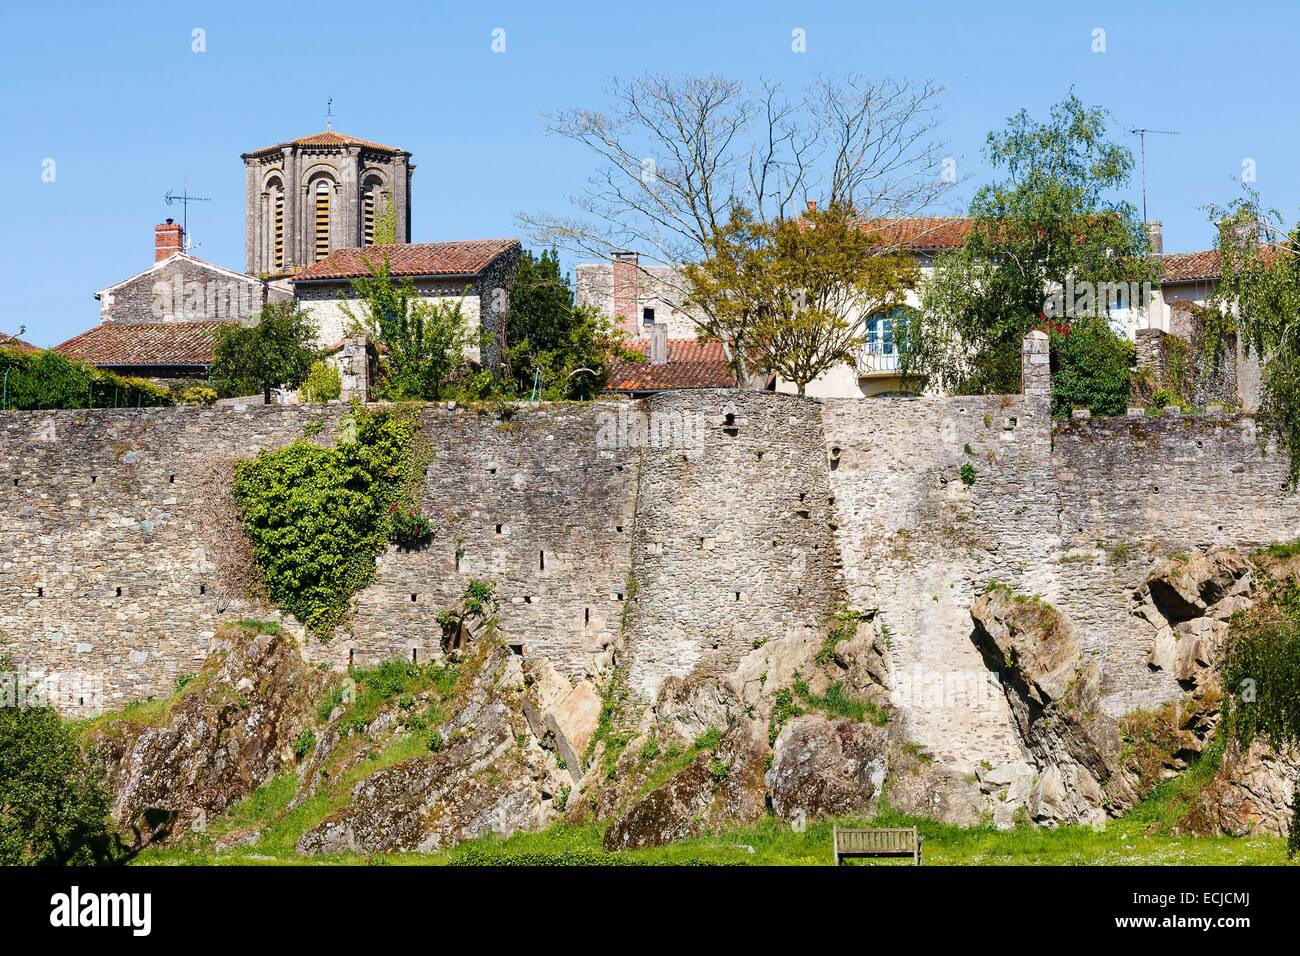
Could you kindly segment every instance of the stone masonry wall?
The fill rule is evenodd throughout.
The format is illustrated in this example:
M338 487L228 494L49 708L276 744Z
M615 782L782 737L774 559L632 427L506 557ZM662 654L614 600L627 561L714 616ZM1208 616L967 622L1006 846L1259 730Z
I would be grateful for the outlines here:
M506 639L576 675L607 663L617 647L638 693L651 695L665 676L733 666L754 644L803 628L821 628L837 606L876 607L887 629L893 688L910 736L958 771L1019 757L1004 698L971 640L970 604L991 578L1040 596L1066 611L1103 667L1105 707L1115 715L1170 699L1177 690L1147 666L1145 640L1129 614L1130 594L1162 556L1220 544L1246 547L1300 536L1300 504L1285 487L1286 460L1273 449L1262 450L1250 416L1160 417L1051 423L1035 350L1026 362L1026 395L994 397L818 401L768 393L688 392L636 401L525 406L507 415L435 405L424 413L434 452L423 496L436 530L428 548L381 554L375 583L360 595L352 634L303 644L308 657L339 667L393 657L427 659L438 647L438 616L475 578L494 582ZM28 671L99 674L108 706L170 691L177 675L195 669L220 622L260 611L213 586L217 529L206 523L214 477L233 460L311 433L329 442L344 406L251 406L0 414L0 641Z

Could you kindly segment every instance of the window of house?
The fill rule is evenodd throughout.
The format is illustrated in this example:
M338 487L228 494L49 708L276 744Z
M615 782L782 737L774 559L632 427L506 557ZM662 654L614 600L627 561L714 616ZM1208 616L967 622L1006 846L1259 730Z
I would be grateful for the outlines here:
M648 307L642 309L642 318L643 326L653 326L655 323L655 309Z
M877 314L869 318L866 324L866 341L868 351L873 354L892 354L894 350L893 327L889 316L882 314Z
M900 306L887 311L871 315L865 324L866 351L870 354L895 355L900 351L900 340L907 323L914 311L907 307Z

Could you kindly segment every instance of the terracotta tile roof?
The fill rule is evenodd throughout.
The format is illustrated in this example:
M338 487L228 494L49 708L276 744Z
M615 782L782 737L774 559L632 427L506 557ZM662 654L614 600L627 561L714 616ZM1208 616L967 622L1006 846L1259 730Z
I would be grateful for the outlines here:
M243 155L248 156L256 155L280 149L285 146L293 145L306 146L331 146L335 145L348 146L356 146L393 153L404 153L405 151L348 135L331 130L328 130L313 134L270 146L254 150Z
M7 333L0 332L0 349L10 349L22 352L30 352L41 351L38 347Z
M701 342L695 339L669 339L668 344L668 363L659 365L621 360L611 362L611 374L605 387L606 391L650 391L670 389L705 388L734 388L735 378L728 365L722 343L717 341ZM630 347L648 355L649 340L631 343Z
M943 250L956 248L962 245L970 231L972 220L965 217L905 217L901 218L866 220L863 225L878 231L887 242L912 250Z
M1193 252L1165 254L1160 257L1163 267L1164 282L1171 282L1216 279L1221 277L1222 268L1219 253L1215 250L1203 250ZM1280 243L1262 245L1261 252L1265 264L1270 265L1281 255L1287 254L1286 247Z
M226 322L208 321L204 322L130 323L103 323L55 347L57 351L73 359L99 366L202 366L212 364L215 330Z
M1160 257L1163 268L1163 280L1167 282L1190 281L1192 280L1218 278L1221 272L1221 266L1218 252L1214 250L1203 250L1190 252L1165 254Z
M497 257L520 244L518 239L496 239L474 241L373 245L362 248L339 249L291 277L291 282L326 279L347 279L370 275L365 259L377 264L387 256L393 276L450 276L477 275L486 269Z

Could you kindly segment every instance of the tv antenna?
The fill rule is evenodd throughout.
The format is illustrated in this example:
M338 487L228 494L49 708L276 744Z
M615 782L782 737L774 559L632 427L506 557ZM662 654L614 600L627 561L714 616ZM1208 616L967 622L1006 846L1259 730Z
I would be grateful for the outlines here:
M190 202L211 201L209 197L192 196L188 194L187 177L183 182L183 187L181 193L177 194L169 190L165 196L166 204L170 206L178 203L182 205L183 211L182 217L183 221L182 226L185 243L189 242L188 219L188 206Z
M1139 127L1128 130L1132 134L1136 134L1140 137L1142 201L1143 222L1148 221L1147 211L1146 158L1145 138L1146 134L1170 135L1179 135L1178 131L1173 131Z

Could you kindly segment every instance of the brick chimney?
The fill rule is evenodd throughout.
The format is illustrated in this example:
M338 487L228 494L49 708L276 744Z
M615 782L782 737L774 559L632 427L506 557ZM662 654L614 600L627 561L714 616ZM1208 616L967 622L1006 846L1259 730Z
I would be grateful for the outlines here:
M155 262L161 261L179 252L183 252L183 229L170 218L155 227Z
M808 213L816 213L817 209L817 200L807 200L807 209Z
M633 337L637 336L638 276L639 269L637 252L621 251L613 254L613 308L616 324Z

